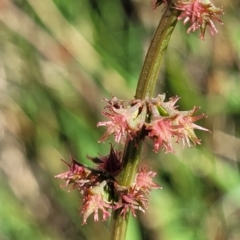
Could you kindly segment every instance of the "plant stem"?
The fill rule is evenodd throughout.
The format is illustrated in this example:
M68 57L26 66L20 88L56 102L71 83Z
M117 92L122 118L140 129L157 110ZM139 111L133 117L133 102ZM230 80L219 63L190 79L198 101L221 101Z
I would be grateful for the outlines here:
M155 86L157 80L162 59L164 54L166 50L172 33L177 22L177 18L180 12L172 8L172 3L173 2L169 1L168 6L165 11L161 19L152 41L147 53L143 66L139 79L136 91L135 98L139 99L143 99L151 97L154 90ZM127 142L125 146L123 157L123 167L121 175L119 180L119 184L123 186L130 186L134 181L137 170L141 150L142 140L139 133L135 138ZM129 216L129 212L125 218L120 215L120 210L116 210L113 214L111 221L110 240L125 240Z
M171 35L175 27L177 22L177 18L179 15L179 11L172 8L172 4L169 3L168 7L165 11L161 19L154 36L152 40L151 44L148 50L140 76L137 87L135 98L140 99L151 97L153 93L155 86L159 73L161 62L170 40Z
M137 169L138 164L140 156L141 146L142 141L140 141L140 133L139 136L128 142L125 146L124 152L123 155L123 169L120 177L120 181L119 181L121 186L129 186L133 183ZM127 213L125 217L120 216L120 213L121 209L119 209L115 211L114 210L113 215L111 221L111 225L110 240L124 240L126 235L128 219L129 219L129 212ZM138 144L138 146L135 145Z

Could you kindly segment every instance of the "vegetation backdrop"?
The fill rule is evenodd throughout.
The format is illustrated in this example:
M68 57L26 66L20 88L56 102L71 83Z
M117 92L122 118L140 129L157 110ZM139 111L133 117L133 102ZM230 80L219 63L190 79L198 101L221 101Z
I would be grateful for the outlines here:
M52 177L68 169L59 159L69 160L70 154L82 162L91 166L91 162L87 160L86 155L94 156L108 154L110 140L103 144L97 143L105 129L96 127L97 122L104 119L101 112L105 104L102 99L113 95L119 98L129 99L133 98L145 54L162 13L161 9L152 11L150 1L144 0L70 0L0 0L0 240L24 240L28 239L45 240L106 240L108 230L106 222L94 223L91 216L87 225L82 226L82 219L79 215L81 200L77 192L59 188L64 183ZM240 240L240 55L239 0L215 0L214 4L224 7L225 14L221 18L225 25L216 25L220 33L212 38L208 31L203 42L198 38L199 33L186 34L186 27L179 21L174 32L164 60L155 94L166 93L167 98L177 95L181 97L179 103L181 111L192 109L194 105L203 107L199 112L205 112L208 117L199 122L202 126L210 129L212 133L200 132L196 133L202 140L202 145L192 148L178 147L176 154L154 153L148 143L144 145L142 155L142 164L146 163L159 173L155 179L164 189L152 191L148 212L144 215L140 213L137 219L131 218L127 240L205 240Z

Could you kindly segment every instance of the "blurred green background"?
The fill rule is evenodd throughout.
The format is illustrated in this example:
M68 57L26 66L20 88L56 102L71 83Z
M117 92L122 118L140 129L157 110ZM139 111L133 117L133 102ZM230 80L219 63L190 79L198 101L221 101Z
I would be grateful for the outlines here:
M94 156L108 154L110 138L104 145L96 143L104 132L104 128L96 128L96 122L106 120L100 113L105 104L101 99L112 95L124 99L132 99L145 54L162 12L161 8L152 12L150 1L144 0L71 0L0 0L0 210L0 240L84 240L107 239L108 230L105 222L94 223L91 215L87 225L81 226L82 219L79 215L81 200L78 193L74 191L69 193L58 186L64 183L52 177L68 169L59 159L69 160L70 154L86 164L92 164L86 160L86 155ZM139 213L138 219L131 218L127 240L240 240L240 44L240 5L238 0L222 1L215 0L215 5L224 6L225 15L220 16L225 25L216 24L220 34L212 38L207 30L205 41L198 39L199 33L186 34L186 27L180 22L174 32L164 60L155 93L166 93L167 98L177 95L181 97L179 103L181 111L192 109L194 105L202 107L200 112L205 112L208 117L198 123L211 130L211 133L197 132L203 144L194 148L183 148L178 145L176 154L153 153L151 144L145 143L142 153L142 164L146 164L159 173L155 179L164 189L152 191L148 212L144 215Z

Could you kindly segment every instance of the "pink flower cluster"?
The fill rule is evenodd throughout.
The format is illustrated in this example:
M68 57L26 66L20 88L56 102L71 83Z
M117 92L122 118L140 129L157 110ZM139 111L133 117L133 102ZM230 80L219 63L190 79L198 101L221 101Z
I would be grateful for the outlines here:
M145 120L146 112L147 110L143 103L145 101L138 100L126 101L120 100L115 97L114 96L111 100L105 99L108 104L105 108L108 111L104 111L101 113L111 120L106 122L99 122L96 126L107 126L107 131L98 142L103 142L109 135L113 134L115 137L115 141L119 143L122 138L126 137L126 133L129 133L129 136L132 137L137 133L137 131L141 129ZM140 110L141 108L141 112L139 112Z
M218 33L218 31L215 26L213 22L213 19L217 21L221 24L223 24L221 20L216 15L223 14L223 10L224 9L215 7L209 0L192 0L188 1L179 1L176 5L175 3L175 8L181 11L183 11L182 12L178 18L179 20L184 19L183 22L185 24L190 21L190 26L187 31L188 34L192 31L197 31L195 30L200 29L200 39L204 39L206 27L209 26L210 31L211 35L214 35Z
M195 107L189 111L179 111L175 105L179 98L177 97L169 99L170 100L164 103L165 95L159 95L155 98L140 100L135 99L131 101L118 100L115 96L110 100L106 100L107 104L106 109L109 111L103 111L103 115L107 116L111 121L101 122L96 126L106 126L107 130L100 140L101 143L109 136L113 134L116 142L123 141L128 141L141 132L141 137L151 139L154 143L154 151L157 152L162 148L164 148L166 152L174 152L173 141L178 142L180 141L185 145L191 146L191 141L195 145L200 143L200 141L195 134L194 129L208 131L207 129L199 126L194 123L205 116L204 114L193 116L199 108Z
M133 216L136 216L136 209L144 212L148 206L148 199L150 190L159 188L159 185L153 182L152 180L156 173L147 169L146 166L140 168L136 176L135 181L131 186L120 186L118 183L117 178L122 167L121 156L121 152L117 151L111 146L110 153L109 155L92 158L88 157L90 159L96 164L96 168L90 168L80 163L73 158L71 158L71 164L69 164L64 161L68 166L69 170L54 177L66 180L65 186L72 185L72 189L77 189L83 196L83 202L81 212L83 216L83 224L86 224L87 219L93 212L95 221L99 221L99 210L102 211L103 220L106 220L111 215L111 211L114 210L119 209L121 215L125 216L129 210L132 212Z
M174 6L172 7L182 12L178 18L178 20L184 19L183 22L185 24L190 21L190 26L187 31L187 33L193 32L199 29L200 31L200 37L203 41L205 34L205 32L208 25L210 30L211 35L214 35L218 33L218 31L216 27L213 22L213 20L215 20L221 24L223 24L221 20L216 16L224 13L222 8L215 7L211 1L209 0L180 0L176 3L172 5ZM163 3L164 3L165 7L171 2L168 0L153 0L152 3L152 7L154 10Z

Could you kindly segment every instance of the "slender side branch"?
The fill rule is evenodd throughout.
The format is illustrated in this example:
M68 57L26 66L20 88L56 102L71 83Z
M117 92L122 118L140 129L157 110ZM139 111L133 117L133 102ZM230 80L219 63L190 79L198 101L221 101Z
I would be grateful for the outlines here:
M158 76L162 58L166 50L172 33L177 22L177 18L179 15L179 11L172 8L172 3L169 3L163 15L147 53L143 67L141 72L136 91L135 98L139 99L143 99L152 95L156 82ZM125 186L130 186L134 181L137 170L141 148L142 141L140 137L141 132L137 137L128 142L125 146L123 157L123 168L122 173L119 180L120 185ZM129 215L122 217L119 210L114 212L111 223L110 236L110 240L124 240L126 236L127 226Z

